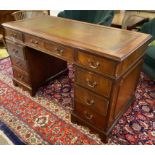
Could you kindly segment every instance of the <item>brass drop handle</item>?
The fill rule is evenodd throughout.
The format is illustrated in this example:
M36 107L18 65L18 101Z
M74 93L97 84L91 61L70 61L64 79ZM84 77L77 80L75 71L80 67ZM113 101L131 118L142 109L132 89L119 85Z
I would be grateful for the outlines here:
M18 50L14 48L12 50L16 55L18 52Z
M11 36L16 38L17 36L17 34L16 33L12 33Z
M88 86L92 88L95 88L97 86L97 82L95 81L91 82L93 81L90 81L87 77L86 81Z
M22 75L18 74L19 79L22 80L23 80L24 77Z
M55 50L57 54L57 55L62 56L64 52L64 49L60 48L55 48Z
M90 99L86 99L86 102L85 100L86 105L91 106L95 103L93 99L89 100Z
M21 62L20 61L16 61L16 63L18 66L22 66Z
M84 111L84 114L87 119L90 120L93 118L93 115L88 113L87 111Z
M88 63L90 68L95 69L99 67L100 63L98 61L96 62L89 59L88 58Z
M38 44L38 41L37 40L33 40L32 38L31 43L36 44Z

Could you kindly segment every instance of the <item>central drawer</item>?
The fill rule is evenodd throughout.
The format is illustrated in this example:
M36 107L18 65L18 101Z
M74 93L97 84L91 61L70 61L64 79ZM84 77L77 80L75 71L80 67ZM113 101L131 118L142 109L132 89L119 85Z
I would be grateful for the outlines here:
M103 97L100 96L95 94L88 90L79 86L75 85L74 88L74 92L75 100L80 103L84 105L88 108L96 112L97 113L102 115L105 116L107 115L107 113L109 101Z
M60 44L55 43L51 41L48 41L44 39L33 36L28 34L24 34L24 40L25 44L26 44L33 47L41 49L45 51L47 51L48 54L53 55L59 57L68 61L73 61L73 49L66 46L64 46Z
M40 38L27 34L24 34L24 40L25 44L27 44L33 47L44 49L44 40Z
M80 85L89 89L90 90L91 90L96 93L106 97L109 97L110 95L111 88L112 84L112 80L109 79L102 76L98 74L96 74L87 70L80 68L76 66L75 69L75 82Z
M46 40L45 45L45 49L49 51L51 55L52 54L53 54L59 57L63 58L68 61L73 61L73 49L66 46L65 46L58 44L57 44L53 42L47 42Z

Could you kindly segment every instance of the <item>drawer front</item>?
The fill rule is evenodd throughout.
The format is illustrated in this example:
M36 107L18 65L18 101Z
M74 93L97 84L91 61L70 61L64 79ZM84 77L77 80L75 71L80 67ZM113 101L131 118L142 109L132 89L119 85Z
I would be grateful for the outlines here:
M74 86L75 100L78 102L84 105L88 108L96 112L97 113L102 115L105 116L107 115L108 103L109 103L108 100L103 97L100 96L95 94L88 90L79 86L76 85Z
M26 72L28 72L28 69L26 61L24 61L16 57L11 57L12 62L13 66L15 66Z
M28 74L22 71L21 70L14 67L13 68L13 74L15 79L21 82L29 85L30 83L30 79Z
M75 112L79 117L88 122L95 127L103 130L105 129L105 124L106 120L105 122L105 117L94 112L83 105L77 102L75 102L76 106L75 107Z
M24 47L21 46L10 42L6 42L8 51L9 54L14 57L18 57L23 60L25 60L25 54Z
M18 31L10 29L5 29L6 36L12 40L21 40L22 42L22 33Z
M24 34L24 42L29 45L33 47L44 49L44 40L42 40L42 39L28 34Z
M111 89L112 83L113 82L109 79L107 79L102 76L88 71L80 68L79 67L75 67L75 82L80 85L85 87L99 94L104 96L109 97Z
M59 57L61 57L67 60L73 61L73 49L62 45L51 42L45 42L45 50L47 50L51 53L49 54L53 54Z
M79 64L91 69L95 71L100 72L107 75L113 76L115 74L116 62L113 61L105 58L101 58L101 57L90 54L89 54L82 52L78 51L77 53L77 57L76 60L78 64L79 62Z

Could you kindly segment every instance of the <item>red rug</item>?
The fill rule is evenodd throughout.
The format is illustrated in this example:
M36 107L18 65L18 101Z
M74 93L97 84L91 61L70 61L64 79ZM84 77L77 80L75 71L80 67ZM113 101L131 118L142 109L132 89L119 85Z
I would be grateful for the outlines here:
M11 79L12 75L11 65L9 59L5 59L0 62L0 119L17 135L25 142L28 144L103 144L97 135L91 133L87 128L70 123L70 113L72 109L72 105L73 91L72 87L73 83L73 70L71 65L69 65L70 72L69 73L69 77L64 75L63 75L56 80L50 82L47 86L41 87L37 93L36 97L31 98L28 93L23 91L17 87L17 88L13 86ZM147 76L142 73L136 93L136 100L128 110L119 121L110 135L109 144L155 144L155 82L150 80Z

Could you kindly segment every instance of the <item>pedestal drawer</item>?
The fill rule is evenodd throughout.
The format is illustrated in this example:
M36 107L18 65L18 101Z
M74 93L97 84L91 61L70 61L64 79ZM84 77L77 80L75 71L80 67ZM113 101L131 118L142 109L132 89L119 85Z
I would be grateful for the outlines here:
M13 66L15 66L26 72L28 72L27 62L18 58L19 57L13 57L12 55L11 59Z
M114 76L115 71L116 67L116 62L106 58L101 57L91 54L85 53L81 51L79 51L77 52L77 56L76 60L78 64L79 62L79 64L91 69L95 71L100 72L107 75Z
M13 67L13 74L15 79L19 81L28 85L30 85L30 80L29 75L25 72L24 72L16 67Z
M109 97L111 89L112 83L113 82L109 79L105 78L102 76L86 70L78 67L75 67L75 82L80 85L87 88L92 91L97 93L98 94L108 97Z
M76 106L75 105L75 110L76 112L75 113L84 120L88 122L97 128L104 130L105 129L105 125L106 121L105 122L105 117L96 113L90 109L89 109L83 105L77 102L75 102Z
M79 86L75 85L74 88L74 92L75 100L80 103L84 105L88 108L94 111L99 114L103 115L104 116L108 115L107 114L108 105L109 101L103 97L100 96L95 94L88 90Z
M25 54L25 52L24 47L18 44L12 43L14 42L7 42L9 41L6 42L7 46L8 52L11 56L15 57L19 57L20 59L25 60L26 59Z
M18 31L10 29L6 28L8 29L5 29L5 31L6 37L10 38L12 40L18 40L22 41L22 33Z

